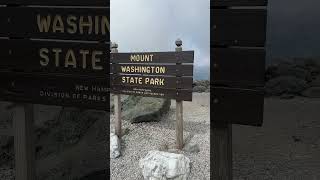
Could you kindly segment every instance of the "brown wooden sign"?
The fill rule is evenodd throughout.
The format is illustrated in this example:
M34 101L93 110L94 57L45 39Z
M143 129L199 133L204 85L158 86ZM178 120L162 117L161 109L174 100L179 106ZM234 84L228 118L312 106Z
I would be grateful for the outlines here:
M193 79L192 77L176 77L156 76L149 76L125 74L126 75L113 75L111 76L113 85L129 86L133 86L149 88L155 88L174 89L192 89L192 85Z
M80 107L87 108L106 110L109 104L109 81L105 78L87 77L83 76L75 77L63 75L64 76L49 76L45 74L37 74L37 75L26 73L0 72L0 78L1 82L0 89L0 96L2 100L11 101L16 101L37 104L59 105Z
M1 98L4 100L33 103L80 107L87 108L108 110L109 106L109 96L107 90L110 85L109 41L110 35L110 11L109 7L110 1L102 1L98 0L88 1L75 1L71 0L45 1L36 0L31 2L30 0L0 0L0 4L9 5L7 6L0 6L0 59ZM24 6L26 5L40 5L38 6Z
M104 6L109 7L110 5L110 1L104 0L89 0L91 1L85 0L53 0L55 1L47 0L0 0L0 5L36 5L55 6Z
M140 63L145 64L145 63L149 64L156 63L166 64L175 63L193 63L194 61L194 51L183 51L181 52L151 52L131 53L112 53L110 57L110 61L113 63Z
M149 97L163 98L180 100L187 101L192 101L192 90L180 89L171 89L153 88L149 88L151 87L146 88L135 86L125 86L113 85L112 88L111 92L119 94L136 95L142 96Z
M211 84L213 88L211 92L212 111L211 115L212 119L212 124L238 124L258 126L262 125L263 115L263 104L264 94L262 90L264 86L265 58L266 54L265 52L266 32L267 19L266 0L212 0L211 7L211 56L212 60L210 64L211 78Z
M6 20L0 22L1 27L7 26L11 31L5 31L0 33L3 36L27 38L44 39L76 40L97 41L103 41L101 42L109 41L110 37L110 22L109 24L110 19L108 15L110 12L109 8L68 8L46 7L0 7L0 11L4 11L5 13ZM3 34L7 32L7 35Z
M167 75L176 76L193 76L193 65L171 65L173 64L167 65L163 65L155 64L151 65L137 64L112 64L111 67L111 72L117 74L141 74L154 75L169 76Z
M262 47L265 45L266 35L266 22L267 14L266 10L262 9L211 9L211 38L212 36L211 43L212 45L241 46L258 46Z
M0 39L0 55L1 59L0 64L0 69L10 69L14 71L31 72L38 73L36 72L41 72L49 74L66 74L83 75L83 74L95 76L108 77L110 69L110 65L108 60L110 53L106 51L109 47L109 45L105 43L90 43L68 42L53 42L33 40L18 40Z
M111 68L111 79L114 93L145 96L163 98L170 98L179 100L192 101L193 66L194 56L194 51L182 51L180 52L146 52L124 53L111 53L110 58L112 63Z
M244 89L234 88L218 87L214 87L210 91L214 93L211 96L211 101L210 112L212 113L211 118L213 124L217 124L221 123L222 124L227 122L231 124L240 124L247 125L262 126L264 103L264 92L261 90Z
M211 74L211 79L214 85L220 85L244 87L259 87L264 86L264 82L265 76L264 72L265 70L265 49L250 49L228 48L212 48L211 52L213 60L213 66Z
M267 0L211 0L210 3L211 1L211 6L215 6L213 7L220 6L224 7L227 6L266 6L267 4Z

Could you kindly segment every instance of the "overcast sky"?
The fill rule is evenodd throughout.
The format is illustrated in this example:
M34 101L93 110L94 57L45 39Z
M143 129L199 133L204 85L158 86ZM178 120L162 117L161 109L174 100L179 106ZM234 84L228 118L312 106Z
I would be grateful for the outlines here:
M119 52L133 52L156 51L174 51L175 47L175 39L180 38L183 42L183 50L195 50L195 79L208 79L209 75L209 60L210 54L209 50L210 42L210 21L209 0L111 0L111 41L119 43Z
M174 50L175 46L174 42L178 37L183 40L184 50L195 50L195 79L207 79L209 76L209 58L210 34L209 30L210 22L209 0L111 0L111 40L119 43L119 52L148 51L169 51ZM320 9L320 0L269 0L268 9L267 51L267 62L271 62L271 59L278 57L320 57L319 45L320 39Z

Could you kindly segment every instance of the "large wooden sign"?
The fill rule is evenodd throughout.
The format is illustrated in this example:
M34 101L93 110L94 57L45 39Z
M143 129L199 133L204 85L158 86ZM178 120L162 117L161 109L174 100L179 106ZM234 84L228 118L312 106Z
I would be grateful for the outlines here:
M0 7L0 75L1 81L0 88L2 100L68 106L107 110L109 107L109 97L108 95L110 79L110 65L109 61L110 55L109 49L110 29L110 1L102 1L98 0L88 1L81 0L77 1L70 0L66 1L59 0L51 1L12 0L14 1L0 0Z
M181 52L155 52L133 53L112 53L110 58L112 63L111 67L112 91L116 93L133 95L137 95L153 97L168 98L187 101L191 101L192 99L193 66L194 55L194 51L183 51Z
M266 0L212 0L211 3L211 63L211 83L212 87L211 96L211 103L212 101L211 112L212 124L238 124L258 126L262 126L264 97L263 89L264 85L265 57L266 26L267 20Z

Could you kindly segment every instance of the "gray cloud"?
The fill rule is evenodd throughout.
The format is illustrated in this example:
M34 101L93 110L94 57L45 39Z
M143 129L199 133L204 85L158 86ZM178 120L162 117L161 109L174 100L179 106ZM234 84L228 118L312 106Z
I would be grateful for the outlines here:
M111 0L111 40L118 43L120 52L149 51L173 51L175 47L174 41L178 38L183 39L183 46L184 50L195 50L195 70L196 78L207 79L209 75L210 49L210 21L209 0Z

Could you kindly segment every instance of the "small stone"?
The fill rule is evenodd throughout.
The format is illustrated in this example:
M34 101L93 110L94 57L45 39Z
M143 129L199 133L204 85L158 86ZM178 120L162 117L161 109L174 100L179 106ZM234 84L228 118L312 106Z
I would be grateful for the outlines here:
M112 133L110 135L110 158L114 159L120 156L120 147L121 147L119 138L118 137L118 136Z
M188 177L190 172L190 159L182 154L177 154L159 151L150 151L145 158L141 159L139 164L143 175L145 180L187 180Z

